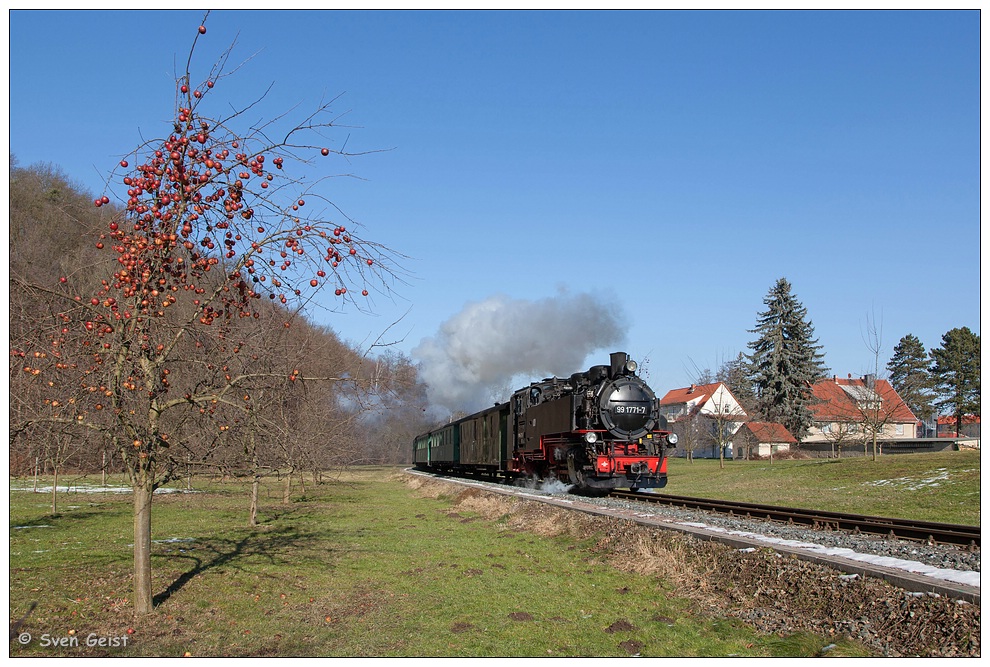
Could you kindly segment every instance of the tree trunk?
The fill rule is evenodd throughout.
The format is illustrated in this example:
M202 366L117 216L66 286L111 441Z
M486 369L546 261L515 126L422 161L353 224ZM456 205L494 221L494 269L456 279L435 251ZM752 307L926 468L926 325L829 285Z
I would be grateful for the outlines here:
M249 518L249 526L254 527L257 525L257 519L258 501L260 481L260 475L255 472L253 479L252 485Z
M51 508L51 513L54 517L57 513L57 494L58 472L58 468L59 467L55 466L53 472L53 483L52 487Z
M139 461L133 480L133 493L134 505L133 509L134 529L134 611L136 617L151 613L153 609L153 600L151 570L151 505L153 493L153 474Z
M292 475L291 471L286 474L284 491L283 496L283 504L290 504L291 481L291 477Z
M252 410L249 420L250 427L248 444L251 461L253 479L249 512L249 526L253 527L257 525L257 518L258 500L261 475L257 453L256 438L256 419L255 414Z

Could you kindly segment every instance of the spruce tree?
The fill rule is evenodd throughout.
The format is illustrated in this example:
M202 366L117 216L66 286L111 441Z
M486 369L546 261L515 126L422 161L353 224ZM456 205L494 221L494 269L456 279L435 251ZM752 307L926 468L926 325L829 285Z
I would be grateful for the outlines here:
M935 404L939 410L955 416L956 420L956 434L960 433L963 414L978 414L980 409L980 337L966 327L952 329L942 336L942 347L931 350L932 365L931 370L938 399Z
M756 399L749 376L749 364L746 356L740 352L736 358L726 362L721 366L717 375L717 380L725 383L747 414L754 414L756 407Z
M748 357L751 382L756 395L757 409L761 418L767 421L781 423L799 440L807 434L813 421L809 406L812 397L811 386L827 374L812 323L807 320L807 310L791 292L791 286L785 278L780 278L764 299L767 310L758 315L756 328L749 332L758 334L758 338L747 346L753 351Z
M933 394L933 381L929 369L929 359L924 346L920 340L911 333L901 339L894 349L894 353L886 366L892 386L915 415L924 422L928 422L934 417Z

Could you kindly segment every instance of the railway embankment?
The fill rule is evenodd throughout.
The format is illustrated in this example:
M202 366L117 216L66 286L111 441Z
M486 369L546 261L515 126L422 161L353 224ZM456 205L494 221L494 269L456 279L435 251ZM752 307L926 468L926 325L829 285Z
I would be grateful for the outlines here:
M601 534L596 550L615 567L657 577L672 594L689 597L704 614L738 619L763 632L785 635L803 631L860 642L883 656L976 656L980 655L979 552L833 531L817 531L670 508L641 507L627 501L577 499L571 496L472 482L465 485L449 480L411 483L447 485L445 493L456 496L455 512L474 512L515 529L550 535L569 530L575 534Z

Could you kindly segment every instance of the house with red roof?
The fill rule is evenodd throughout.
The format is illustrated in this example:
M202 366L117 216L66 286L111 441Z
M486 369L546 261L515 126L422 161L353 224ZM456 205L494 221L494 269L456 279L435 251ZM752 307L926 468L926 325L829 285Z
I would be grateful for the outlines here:
M732 457L733 444L732 437L749 418L745 411L723 382L702 385L694 385L669 391L659 401L659 411L679 438L676 455L688 455L703 458L718 458L720 446L726 457Z
M772 457L777 452L790 449L792 445L797 445L797 440L783 425L778 423L750 421L743 424L734 437L734 449L736 458L742 458L749 459L759 457Z
M974 437L979 438L981 434L980 427L980 415L966 414L962 416L962 422L961 433L957 433L957 418L953 415L937 417L937 437Z
M809 407L813 416L813 425L803 442L830 442L840 444L861 444L872 439L874 432L879 440L901 440L917 437L917 418L888 381L867 375L859 378L848 377L843 379L836 376L816 383L812 388L813 399Z

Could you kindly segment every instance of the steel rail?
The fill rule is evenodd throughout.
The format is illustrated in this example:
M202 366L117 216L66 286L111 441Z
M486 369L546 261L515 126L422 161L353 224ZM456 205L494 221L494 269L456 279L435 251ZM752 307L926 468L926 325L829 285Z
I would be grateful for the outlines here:
M976 550L981 546L981 531L979 526L942 523L784 507L662 494L612 491L610 497L645 502L651 502L686 508L718 512L746 518L766 519L785 523L805 525L822 530L838 530L872 534L931 543L959 545Z

